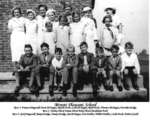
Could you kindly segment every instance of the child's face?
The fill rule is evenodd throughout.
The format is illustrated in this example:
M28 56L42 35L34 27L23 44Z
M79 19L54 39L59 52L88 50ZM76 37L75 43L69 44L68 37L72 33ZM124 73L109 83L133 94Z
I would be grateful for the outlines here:
M106 13L108 15L113 15L113 14L112 10L107 10Z
M55 19L55 15L52 11L52 13L48 15L48 17L50 21L54 21Z
M118 55L118 51L115 49L113 49L112 52L112 56L115 57Z
M86 17L92 18L91 17L92 12L90 11L86 11L84 14L85 18Z
M88 48L86 45L82 45L81 48L80 48L82 53L86 53Z
M28 56L30 56L32 53L32 49L30 47L26 47L24 50L25 54Z
M55 54L56 59L59 60L61 59L62 55L61 53L57 52Z
M42 47L41 50L43 54L47 54L49 52L49 48L45 47Z
M45 7L40 7L39 10L40 15L43 17L46 15L46 11Z
M27 14L29 15L27 16L29 20L33 20L34 18L33 12L32 14L31 12Z
M66 25L66 22L64 18L62 17L60 20L60 25Z
M14 12L14 16L16 17L20 17L21 14L20 13L18 9L15 9Z
M77 14L75 14L74 17L74 22L79 22L80 20L80 16Z
M96 51L98 57L100 57L104 56L104 52L103 52L99 50Z
M68 49L68 55L71 56L75 53L74 52L73 48L69 48L71 49Z
M131 55L133 51L133 49L131 48L125 48L127 55Z
M48 32L51 32L52 30L52 24L51 23L47 23L46 28Z
M111 24L111 20L108 18L106 18L105 21L105 26L109 27Z

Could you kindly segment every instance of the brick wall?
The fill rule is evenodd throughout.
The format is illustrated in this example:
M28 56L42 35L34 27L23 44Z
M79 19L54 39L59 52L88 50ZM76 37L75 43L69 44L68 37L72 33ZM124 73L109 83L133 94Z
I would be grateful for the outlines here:
M8 21L11 17L11 10L14 6L18 6L19 5L22 9L24 13L26 9L31 8L35 10L36 10L36 7L40 4L46 4L50 9L50 7L54 8L58 11L58 15L63 9L63 8L61 4L60 3L61 0L0 0L0 72L7 72L12 71L12 66L11 59L10 46L9 42L10 40L9 38L10 36L7 29L7 25ZM66 2L70 2L75 10L77 8L81 9L84 5L85 6L91 5L91 0L64 0Z

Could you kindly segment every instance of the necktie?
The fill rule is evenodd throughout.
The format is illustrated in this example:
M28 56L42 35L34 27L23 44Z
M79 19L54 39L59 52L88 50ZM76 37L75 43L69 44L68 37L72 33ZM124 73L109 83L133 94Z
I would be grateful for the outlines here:
M110 27L107 27L107 29L110 33L113 40L114 39L114 35L112 29L111 31Z

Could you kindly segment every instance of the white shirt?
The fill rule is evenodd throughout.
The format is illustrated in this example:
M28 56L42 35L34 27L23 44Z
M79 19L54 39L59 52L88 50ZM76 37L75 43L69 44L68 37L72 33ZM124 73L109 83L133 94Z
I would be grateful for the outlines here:
M122 71L126 68L124 67L128 67L135 66L136 69L138 74L140 74L140 66L137 55L134 53L132 53L129 57L125 52L124 55L123 53L121 57L122 59Z
M61 68L63 64L63 57L59 60L55 59L57 58L55 56L52 61L52 64L54 68L59 67L57 68Z

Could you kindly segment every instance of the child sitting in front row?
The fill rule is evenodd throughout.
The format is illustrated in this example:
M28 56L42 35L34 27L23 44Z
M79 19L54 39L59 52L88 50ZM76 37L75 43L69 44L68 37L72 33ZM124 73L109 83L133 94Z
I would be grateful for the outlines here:
M98 46L96 49L96 57L95 57L93 69L96 69L96 73L97 72L95 76L96 76L96 83L101 85L102 83L106 89L107 84L106 86L106 82L107 77L106 72L106 65L107 59L105 55L104 54L104 49L103 48Z
M66 88L67 86L67 80L64 78L67 77L67 76L64 70L64 59L62 55L63 55L62 50L61 48L56 48L55 51L55 56L52 60L51 72L54 72L50 74L52 75L50 75L51 80L50 84L49 88L50 87L49 89L50 95L53 95L53 90L52 86L53 88L53 83L55 83L57 83L53 81L57 81L58 88L63 87L63 95L66 96L67 94ZM56 80L53 79L56 78Z
M136 90L139 90L139 85L138 87L137 80L138 76L140 73L140 66L137 55L133 52L134 47L132 43L131 42L127 42L125 45L125 53L121 56L122 58L122 70L125 82L125 87L127 90L131 90L129 89L131 88L129 84L129 79L131 79L133 86Z
M107 61L108 70L109 80L109 88L112 92L113 90L113 81L114 77L116 77L118 90L121 91L122 91L121 75L122 62L121 58L118 53L119 53L119 47L117 45L113 45L111 49L112 54L113 55L109 57Z

